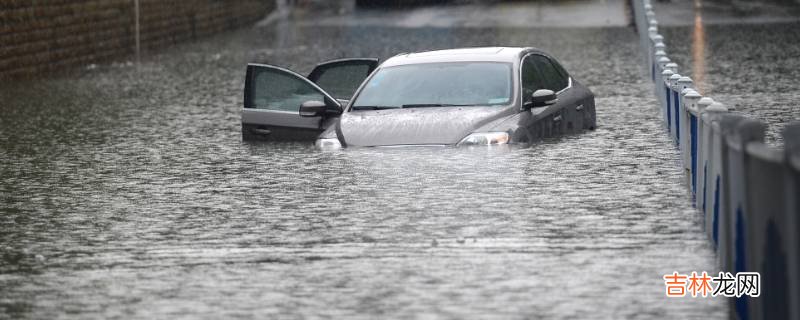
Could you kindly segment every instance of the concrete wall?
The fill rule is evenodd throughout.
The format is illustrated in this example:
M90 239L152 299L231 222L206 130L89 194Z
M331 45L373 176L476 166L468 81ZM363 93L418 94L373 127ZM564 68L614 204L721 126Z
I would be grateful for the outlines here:
M135 52L135 1L130 0L0 0L0 78L17 78L61 70L67 68L128 56ZM157 48L184 41L191 40L252 23L265 16L274 6L273 0L185 0L177 1L155 0L139 0L140 12L139 19L142 50Z

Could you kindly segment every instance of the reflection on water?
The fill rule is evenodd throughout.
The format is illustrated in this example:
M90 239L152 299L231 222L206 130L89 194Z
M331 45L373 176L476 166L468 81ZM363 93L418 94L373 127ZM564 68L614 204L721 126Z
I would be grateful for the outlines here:
M700 94L704 94L705 80L705 47L706 47L704 27L702 17L702 0L694 0L694 11L695 15L694 20L694 27L692 35L692 63L693 71L692 75L695 86L697 90Z
M688 27L660 27L669 46L669 57L681 66L681 74L689 75L703 89L703 93L743 114L762 120L769 125L766 137L767 142L779 146L782 142L781 132L784 126L793 121L800 121L800 108L796 107L800 94L797 83L800 83L800 64L800 40L800 22L757 24L710 24L702 18L702 10L696 10L695 25Z
M639 76L637 38L630 28L551 29L544 32L519 28L430 28L414 29L302 26L278 49L269 30L243 31L175 49L144 60L139 74L125 66L110 66L73 78L3 86L0 93L0 246L0 314L13 318L97 317L162 318L183 315L214 318L247 317L381 316L440 315L454 317L579 317L704 318L724 316L723 299L665 299L662 275L676 271L716 271L714 256L702 232L700 219L686 200L677 153L660 126L648 82ZM417 148L382 148L319 152L303 143L241 143L239 121L245 62L266 61L306 71L319 61L348 56L387 57L397 52L460 46L498 44L535 45L552 52L597 94L598 130L543 142L528 148L495 149Z

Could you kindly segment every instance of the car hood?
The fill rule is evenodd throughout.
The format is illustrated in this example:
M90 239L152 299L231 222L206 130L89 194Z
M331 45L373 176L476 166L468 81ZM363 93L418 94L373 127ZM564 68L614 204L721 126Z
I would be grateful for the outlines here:
M480 128L487 123L507 115L510 109L495 107L427 107L425 108L414 108L347 112L341 118L338 130L340 135L348 146L422 145L431 144L451 145L457 143L467 135Z

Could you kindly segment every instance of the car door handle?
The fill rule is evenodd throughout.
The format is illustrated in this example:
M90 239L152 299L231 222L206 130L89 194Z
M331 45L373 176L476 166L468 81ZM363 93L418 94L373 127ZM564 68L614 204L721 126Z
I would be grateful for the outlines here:
M267 135L271 134L271 130L267 129L253 128L252 131L254 133L263 135Z
M562 120L562 116L560 115L558 115L554 117L553 120L554 122L558 122Z
M576 107L576 111L581 111L585 108L584 107L581 103L581 105L579 105Z

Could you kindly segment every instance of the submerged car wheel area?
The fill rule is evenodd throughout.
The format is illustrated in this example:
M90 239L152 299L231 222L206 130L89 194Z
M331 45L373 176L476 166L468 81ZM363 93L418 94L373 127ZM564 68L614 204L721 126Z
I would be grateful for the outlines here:
M594 94L576 80L549 54L534 48L489 47L445 50L396 55L379 65L376 59L341 59L320 64L306 78L287 69L271 65L249 64L247 70L242 125L242 139L291 140L315 141L317 147L325 149L354 147L420 145L491 145L515 143L531 143L543 138L596 128Z

